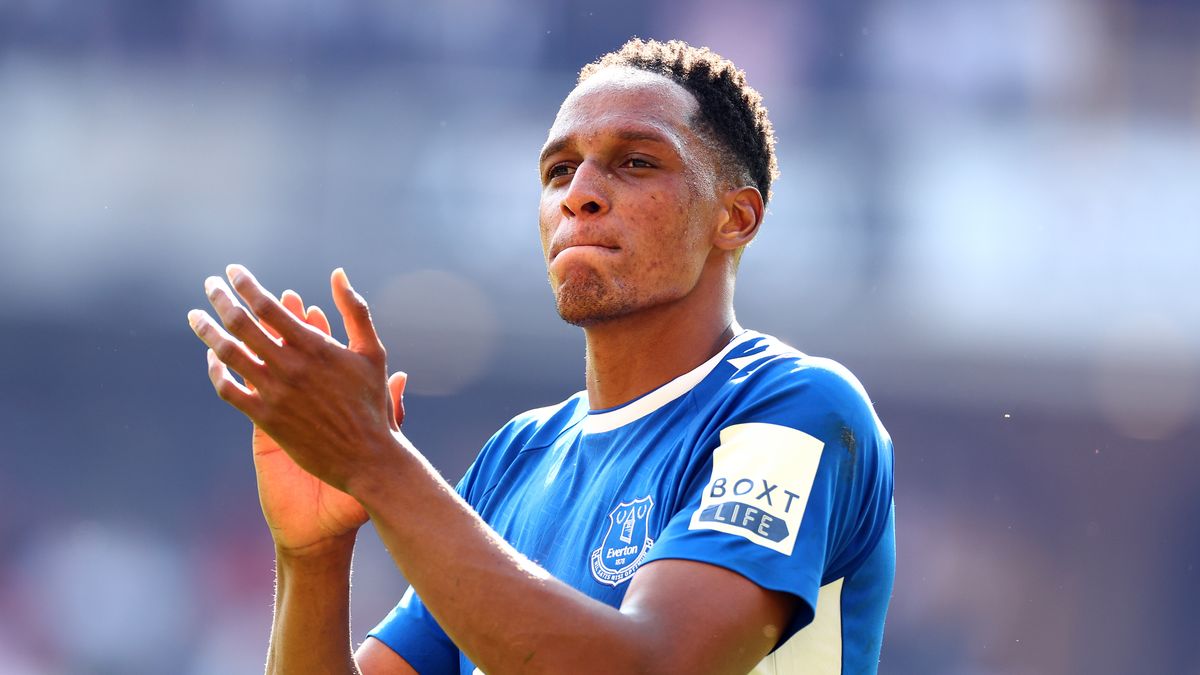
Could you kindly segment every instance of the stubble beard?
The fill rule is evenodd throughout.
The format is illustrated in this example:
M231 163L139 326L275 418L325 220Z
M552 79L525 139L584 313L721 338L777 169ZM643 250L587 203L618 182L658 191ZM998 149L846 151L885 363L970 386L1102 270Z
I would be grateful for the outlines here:
M624 316L632 312L636 306L635 300L624 289L607 284L593 271L589 271L585 276L561 282L556 292L556 307L561 319L567 323L580 327L587 327Z

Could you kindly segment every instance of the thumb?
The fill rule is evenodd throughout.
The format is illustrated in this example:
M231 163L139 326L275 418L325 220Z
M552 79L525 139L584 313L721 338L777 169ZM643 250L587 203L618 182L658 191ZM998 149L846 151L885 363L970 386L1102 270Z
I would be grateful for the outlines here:
M339 267L331 274L331 287L334 303L342 317L348 340L350 349L361 354L383 356L384 351L380 340L371 319L369 308L364 298L352 288L344 269Z
M404 421L405 413L403 398L404 391L407 381L407 374L399 371L390 376L388 382L388 388L393 415L393 419L397 432Z

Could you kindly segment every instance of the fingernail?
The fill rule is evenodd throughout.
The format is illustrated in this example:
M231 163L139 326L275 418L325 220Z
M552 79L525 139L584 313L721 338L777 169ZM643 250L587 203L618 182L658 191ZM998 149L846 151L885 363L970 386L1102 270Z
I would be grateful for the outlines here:
M219 287L222 281L219 277L209 276L204 280L204 289L206 294L211 296Z
M197 329L201 320L202 312L196 309L193 309L188 312L187 317L189 325L194 329Z
M231 264L227 266L226 272L231 281L235 283L241 280L242 277L246 271L243 266L236 264Z

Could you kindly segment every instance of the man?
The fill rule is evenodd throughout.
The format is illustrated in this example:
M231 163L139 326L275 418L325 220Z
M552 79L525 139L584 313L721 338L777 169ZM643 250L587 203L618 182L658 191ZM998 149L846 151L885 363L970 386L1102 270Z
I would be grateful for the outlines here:
M541 155L540 232L558 312L586 334L586 390L555 406L518 415L490 440L455 491L402 434L404 374L386 377L385 356L364 302L339 269L330 280L349 337L346 347L330 338L326 316L289 291L276 301L243 267L230 266L228 275L247 311L220 278L206 280L206 292L225 328L197 309L188 318L209 351L209 374L219 395L255 421L254 455L264 513L276 544L278 586L267 672L451 673L874 673L894 570L891 443L860 386L843 368L737 326L731 302L740 253L758 232L775 169L772 129L759 98L732 64L705 49L635 40L586 68L558 113ZM350 563L355 532L370 517L412 589L352 656L347 628Z

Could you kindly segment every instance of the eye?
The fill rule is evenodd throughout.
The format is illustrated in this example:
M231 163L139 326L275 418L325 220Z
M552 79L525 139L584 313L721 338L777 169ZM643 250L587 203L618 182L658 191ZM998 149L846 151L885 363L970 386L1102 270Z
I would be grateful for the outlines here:
M625 164L631 168L654 168L654 164L644 159L635 157L626 160Z
M560 163L552 166L546 173L546 179L549 180L573 174L575 169L573 166L565 163Z

